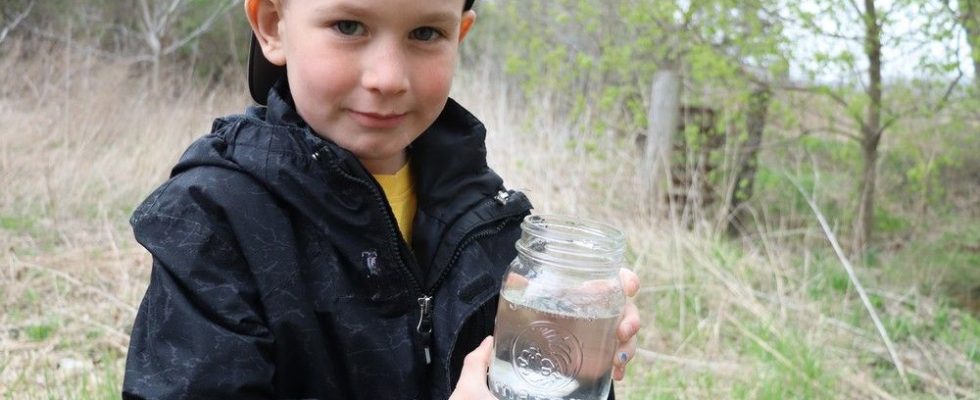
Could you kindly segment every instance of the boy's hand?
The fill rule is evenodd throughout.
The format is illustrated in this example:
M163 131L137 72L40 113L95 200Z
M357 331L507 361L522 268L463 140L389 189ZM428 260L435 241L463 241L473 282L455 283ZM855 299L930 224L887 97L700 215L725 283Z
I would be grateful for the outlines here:
M465 357L459 380L455 389L449 400L497 400L490 392L487 385L487 378L488 368L491 360L493 347L493 337L488 337L483 340L480 346Z
M638 309L631 299L636 295L639 290L640 284L638 276L629 269L624 268L620 270L620 279L627 299L622 319L617 329L617 337L619 341L619 345L614 355L613 366L613 378L617 381L621 381L624 377L627 363L632 359L635 354L636 348L636 340L635 336L642 325Z

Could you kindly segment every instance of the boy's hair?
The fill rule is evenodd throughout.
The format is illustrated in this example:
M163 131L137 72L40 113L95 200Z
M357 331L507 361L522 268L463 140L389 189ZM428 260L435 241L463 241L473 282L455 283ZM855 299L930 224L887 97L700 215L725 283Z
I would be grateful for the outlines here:
M248 59L248 74L247 78L250 94L254 101L265 106L268 93L278 80L285 75L286 67L273 64L266 59L256 38L254 32L251 38L249 58ZM466 0L463 11L469 10L473 7L475 0Z

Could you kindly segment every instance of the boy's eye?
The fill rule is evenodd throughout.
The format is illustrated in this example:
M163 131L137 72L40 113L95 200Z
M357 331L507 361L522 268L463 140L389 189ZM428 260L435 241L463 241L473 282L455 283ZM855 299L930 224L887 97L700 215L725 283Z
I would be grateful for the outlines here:
M429 27L423 27L415 29L411 32L410 37L415 40L424 41L430 41L436 39L440 36L439 32L433 28Z
M364 27L361 23L354 21L339 21L333 26L336 31L344 35L351 36L358 36L364 34Z

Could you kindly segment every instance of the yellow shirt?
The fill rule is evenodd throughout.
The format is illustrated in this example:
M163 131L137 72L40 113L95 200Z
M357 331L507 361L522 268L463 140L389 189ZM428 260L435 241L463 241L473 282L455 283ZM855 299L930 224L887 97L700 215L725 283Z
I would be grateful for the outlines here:
M403 237L410 246L412 242L412 228L417 206L417 199L408 162L402 168L393 175L373 175L380 185L391 208L397 222L398 227Z

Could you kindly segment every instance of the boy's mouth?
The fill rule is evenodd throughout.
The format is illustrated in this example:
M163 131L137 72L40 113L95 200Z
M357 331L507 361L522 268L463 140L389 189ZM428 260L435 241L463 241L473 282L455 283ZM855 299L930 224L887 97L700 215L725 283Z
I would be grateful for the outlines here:
M407 114L408 113L383 113L365 112L354 110L348 110L349 113L354 120L360 125L367 128L380 129L392 128L401 124Z

